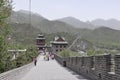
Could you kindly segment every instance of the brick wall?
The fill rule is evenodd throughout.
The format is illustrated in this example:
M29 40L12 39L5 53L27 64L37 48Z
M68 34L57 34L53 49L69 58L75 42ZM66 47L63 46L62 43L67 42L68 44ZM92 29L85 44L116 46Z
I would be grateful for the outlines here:
M66 67L67 67L74 71L87 77L92 80L120 80L120 55L116 55L114 56L115 66L114 64L115 68L115 72L111 72L111 55L98 55L100 56L96 56L92 57L94 56L88 57L71 57L63 59L64 58L59 58L59 63L60 61L61 65L63 60L66 61ZM56 60L58 60L57 58L59 57L56 57Z
M0 74L0 80L20 80L29 70L33 67L33 63L31 63L22 67L11 70Z

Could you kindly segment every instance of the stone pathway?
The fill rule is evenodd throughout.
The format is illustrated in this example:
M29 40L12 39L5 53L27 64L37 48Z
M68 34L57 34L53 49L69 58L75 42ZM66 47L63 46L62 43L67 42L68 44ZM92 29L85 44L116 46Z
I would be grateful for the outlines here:
M43 56L40 56L39 60L38 58L37 66L33 67L21 80L89 80L85 78L80 75L78 75L74 72L68 69L63 67L56 62L56 60L52 60L46 61L43 60Z

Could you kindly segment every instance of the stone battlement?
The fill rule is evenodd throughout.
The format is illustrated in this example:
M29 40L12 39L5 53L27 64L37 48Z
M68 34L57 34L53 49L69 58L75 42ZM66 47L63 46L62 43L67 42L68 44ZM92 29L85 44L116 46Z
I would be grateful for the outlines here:
M97 56L85 57L75 57L63 58L57 55L55 55L56 60L61 64L80 74L81 74L91 79L92 80L120 80L120 55L116 55L113 57L110 56L112 55L101 55ZM112 70L110 69L114 68L114 72L112 72ZM114 60L114 64L113 66L112 60Z
M34 66L33 63L30 63L30 64L23 66L19 68L14 69L0 74L0 80L20 80L30 69Z

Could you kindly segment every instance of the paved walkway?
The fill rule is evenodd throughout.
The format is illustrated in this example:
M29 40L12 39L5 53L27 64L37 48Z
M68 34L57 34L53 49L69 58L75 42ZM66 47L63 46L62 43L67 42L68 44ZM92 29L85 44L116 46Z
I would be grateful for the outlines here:
M70 70L67 69L58 64L55 60L44 61L43 58L43 56L40 56L39 60L38 58L37 66L33 67L21 80L88 80L83 77L79 75L78 75Z

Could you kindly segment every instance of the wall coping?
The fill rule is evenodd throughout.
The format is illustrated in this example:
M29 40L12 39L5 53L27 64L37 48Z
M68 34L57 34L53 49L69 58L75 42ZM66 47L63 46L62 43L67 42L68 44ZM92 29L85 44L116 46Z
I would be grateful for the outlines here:
M24 75L22 72L21 74L19 73L18 72L21 71L21 72L25 70L26 73L28 67L30 69L31 66L32 68L33 63L34 62L30 63L21 67L10 70L6 72L0 74L0 80L3 79L1 80L5 80L11 76L13 76L17 74L15 73L18 73L18 75L19 76L20 75ZM16 78L17 77L17 76L14 77ZM10 78L10 80L11 80L11 79ZM16 80L17 80L18 79L16 79Z
M108 72L108 74L113 74L114 76L115 72Z

